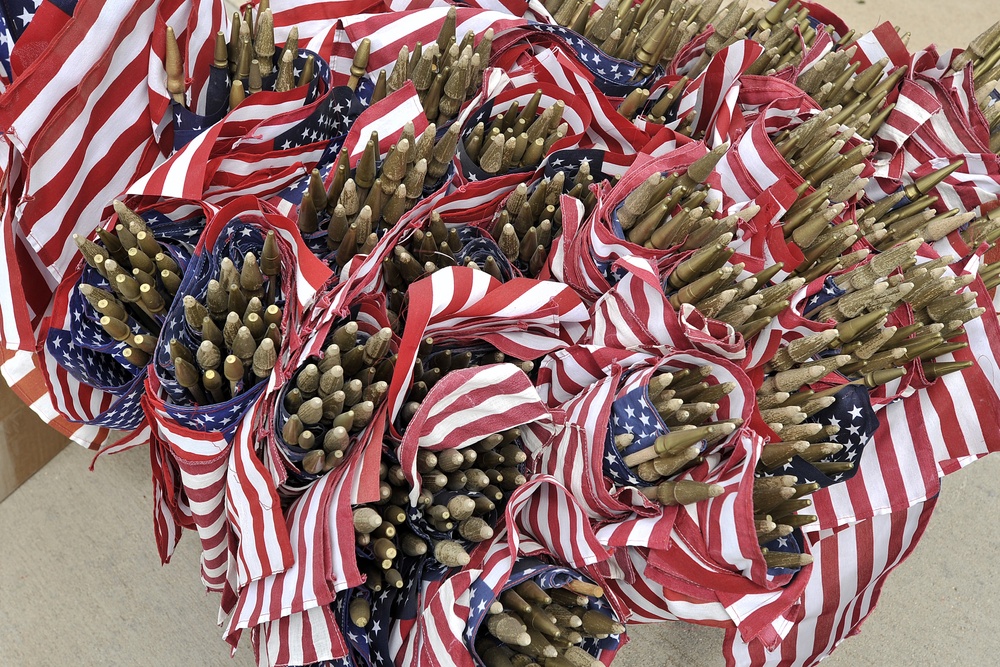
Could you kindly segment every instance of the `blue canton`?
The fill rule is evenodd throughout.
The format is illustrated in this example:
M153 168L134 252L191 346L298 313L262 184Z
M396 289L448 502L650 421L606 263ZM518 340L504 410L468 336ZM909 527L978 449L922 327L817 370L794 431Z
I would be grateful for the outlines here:
M633 62L614 58L605 54L587 39L575 32L562 26L532 23L526 27L550 34L576 53L577 59L594 75L594 83L601 92L610 97L625 97L633 90L640 88L649 88L664 74L660 65L647 77L633 81L639 71L639 67Z
M777 539L761 546L772 552L798 553L802 553L803 549L802 546L804 538L800 530L797 527L791 534ZM795 574L799 570L794 568L786 568L774 567L768 569L768 575L773 576L779 576L791 574Z
M836 395L835 403L808 418L806 423L816 423L838 426L841 430L827 441L841 444L845 447L839 452L827 458L824 462L853 462L856 467L851 471L828 476L822 473L811 464L797 457L780 469L780 474L795 474L799 479L799 483L815 482L824 487L847 480L855 475L865 447L879 427L879 419L871 404L867 388L859 385L845 385Z
M803 314L808 317L814 313L818 313L823 306L832 300L846 294L846 290L842 289L836 285L834 276L828 276L824 282L824 286L817 292L808 298L803 308Z
M605 444L604 471L619 485L649 486L650 484L642 480L624 463L623 456L642 450L654 445L657 438L670 432L660 415L653 405L648 393L648 385L643 374L636 373L626 378L612 406ZM629 434L634 438L632 444L620 452L614 443L615 436Z
M54 327L49 330L46 341L47 350L61 367L83 383L117 396L111 406L89 424L124 430L137 428L142 420L142 410L139 400L145 389L146 368L136 368L121 355L128 345L110 337L99 324L100 316L78 289L74 288L69 297L66 320L61 328ZM199 215L182 218L177 222L154 212L143 214L147 224L153 229L162 248L169 253L183 270L187 266L191 250L188 239L197 236L203 227L204 219ZM78 284L89 284L112 292L109 282L93 267L84 265ZM137 323L132 322L133 333L144 332Z

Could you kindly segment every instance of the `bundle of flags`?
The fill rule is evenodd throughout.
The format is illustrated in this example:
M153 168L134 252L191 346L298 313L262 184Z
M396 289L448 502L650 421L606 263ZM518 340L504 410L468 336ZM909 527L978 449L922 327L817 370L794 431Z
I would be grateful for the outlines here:
M209 0L37 0L0 5L3 224L0 317L2 376L42 417L99 456L148 445L153 466L154 534L164 563L187 529L202 543L201 580L219 596L224 638L235 651L245 630L260 665L609 665L632 623L683 621L725 628L724 658L729 665L813 665L825 657L873 611L886 576L914 550L934 508L942 477L1000 448L1000 321L993 293L1000 280L994 245L1000 238L1000 22L963 49L914 51L889 23L860 34L814 2L781 0L759 7L742 0L546 0L461 3L370 0L226 3Z

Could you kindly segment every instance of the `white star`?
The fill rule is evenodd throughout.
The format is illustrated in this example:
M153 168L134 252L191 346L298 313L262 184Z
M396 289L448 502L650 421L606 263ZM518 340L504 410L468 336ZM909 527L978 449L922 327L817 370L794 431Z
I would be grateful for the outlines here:
M828 420L830 425L839 427L840 425L840 421L836 417L832 417Z
M285 139L287 140L282 144L281 149L284 150L288 150L291 146L292 145L290 141L290 140Z
M848 428L848 430L851 434L852 435L859 435L860 431L860 427L858 426L853 425Z
M381 628L380 627L380 621L376 620L373 624L372 627L372 631L375 633L379 632Z
M31 21L33 17L33 13L28 11L26 6L22 13L17 18L21 20L23 27L27 26L30 21Z
M782 537L778 539L778 542L781 547L783 547L787 546L787 539L786 537Z
M852 421L855 419L860 419L862 416L862 412L860 406L856 406L848 412L852 416Z
M635 409L630 406L629 406L625 408L626 415L630 418L634 418L634 410Z
M641 414L639 419L643 424L645 426L649 426L650 422L650 418L648 414L644 413L642 414Z
M604 458L606 458L609 464L614 464L616 459L614 455L610 453Z

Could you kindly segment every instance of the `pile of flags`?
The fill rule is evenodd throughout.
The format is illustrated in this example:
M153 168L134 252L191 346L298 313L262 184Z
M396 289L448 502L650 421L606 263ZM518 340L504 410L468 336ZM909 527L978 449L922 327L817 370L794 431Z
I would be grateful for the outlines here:
M0 319L3 378L45 419L99 456L145 445L151 454L156 544L166 563L187 528L202 542L201 580L220 597L219 623L234 652L245 630L260 665L610 665L629 624L677 620L725 628L724 657L729 665L813 665L829 654L874 610L884 578L914 550L934 509L942 477L1000 448L1000 322L992 293L1000 280L1000 157L1000 23L964 49L911 48L889 22L861 34L807 0L758 5L742 0L473 0L312 0L235 3L206 0L32 0L0 4L0 164L3 220Z

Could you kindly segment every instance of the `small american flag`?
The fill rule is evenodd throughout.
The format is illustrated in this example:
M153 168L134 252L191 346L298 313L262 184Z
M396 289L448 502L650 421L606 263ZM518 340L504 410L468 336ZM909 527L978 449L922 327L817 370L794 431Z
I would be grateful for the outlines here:
M582 324L588 317L582 301L565 286L519 278L501 284L484 272L461 267L451 267L439 271L411 285L408 290L410 302L407 323L399 349L399 355L388 395L390 415L393 420L402 406L412 375L414 362L420 342L428 336L434 337L436 343L460 342L480 339L519 359L534 359L578 340L585 333Z
M586 580L580 573L566 568L548 564L536 558L522 557L515 561L513 568L502 590L507 590L530 579L543 589L562 587L573 581ZM473 656L480 659L474 647L476 636L487 613L487 609L497 597L493 589L483 580L478 580L472 583L468 618L464 634L466 646ZM595 655L602 655L601 651L615 652L621 643L621 638L615 634L603 640L588 638L580 647ZM614 615L606 598L590 598L589 609Z
M647 448L653 445L657 438L670 432L659 413L652 405L648 391L648 374L636 373L625 377L617 396L611 407L610 425L605 446L605 470L614 480L616 484L639 486L650 485L642 480L624 463L624 456ZM619 450L614 441L618 435L633 435L633 442L626 449Z
M812 574L800 600L756 637L749 638L732 629L727 631L723 649L727 667L758 665L777 666L801 666L814 665L832 652L840 642L856 633L878 602L884 582L888 575L911 554L922 536L938 499L933 497L903 510L861 521L839 529L809 533L810 551L814 558Z
M865 387L856 385L845 385L835 396L835 402L830 406L809 417L806 422L840 427L839 432L830 437L829 441L843 445L843 450L823 460L834 462L849 462L858 465L866 446L879 427L879 419L871 404L868 391ZM782 467L780 474L791 474L797 476L800 484L815 482L824 487L852 478L858 471L857 467L848 472L826 475L798 456Z
M624 98L630 91L640 88L647 88L663 74L662 68L658 66L648 76L637 79L639 68L634 62L611 57L603 53L589 41L570 29L554 24L530 23L523 28L505 33L502 39L495 40L495 52L500 58L505 50L513 46L522 40L537 45L543 45L547 42L557 44L569 49L571 53L583 67L596 87L607 97Z
M53 366L49 379L56 404L64 413L86 423L128 431L138 428L144 421L139 399L144 391L146 369L129 364L121 355L126 345L111 338L99 324L100 316L77 289L79 284L87 283L103 289L110 289L106 279L90 266L83 264L82 269L69 275L56 292L44 353L47 362ZM175 215L173 219L152 210L144 212L146 223L154 230L161 245L183 269L187 265L193 243L203 227L204 217L199 208L186 215ZM93 396L101 401L98 408L87 409L81 399L86 393L97 391ZM133 324L134 333L141 333L137 324Z

